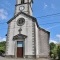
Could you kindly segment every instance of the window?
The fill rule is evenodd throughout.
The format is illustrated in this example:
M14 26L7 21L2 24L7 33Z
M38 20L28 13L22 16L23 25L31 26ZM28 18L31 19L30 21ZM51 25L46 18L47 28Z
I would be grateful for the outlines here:
M21 4L24 4L24 0L21 0Z

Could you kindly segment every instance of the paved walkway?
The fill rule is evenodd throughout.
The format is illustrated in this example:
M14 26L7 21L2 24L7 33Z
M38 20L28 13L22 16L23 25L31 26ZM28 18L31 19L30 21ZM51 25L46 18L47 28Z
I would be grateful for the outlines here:
M35 59L29 59L17 58L18 59L14 58L10 58L2 57L0 55L0 60L37 60Z
M0 55L0 60L50 60L48 59L27 59L25 58L26 59L20 58L16 58L18 59L14 58L10 58L2 57Z

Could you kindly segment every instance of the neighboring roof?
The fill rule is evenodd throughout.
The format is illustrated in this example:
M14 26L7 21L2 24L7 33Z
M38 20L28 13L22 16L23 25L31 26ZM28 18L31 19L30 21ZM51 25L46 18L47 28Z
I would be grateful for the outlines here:
M39 28L39 29L49 33L50 35L50 32L40 27Z
M19 39L23 39L27 38L27 36L22 34L18 34L14 36L13 39L14 40Z
M17 14L6 23L8 24L14 19L21 14L23 14L32 19L32 21L36 22L38 28L44 30L44 31L49 33L51 32L47 31L44 29L40 27L39 26L36 18L27 14L23 12L20 12Z

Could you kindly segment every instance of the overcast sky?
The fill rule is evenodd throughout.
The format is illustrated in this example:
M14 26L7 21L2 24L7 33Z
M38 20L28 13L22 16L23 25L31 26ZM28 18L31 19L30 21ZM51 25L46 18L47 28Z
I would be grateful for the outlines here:
M50 33L50 41L55 42L55 43L60 42L60 0L34 0L33 7L32 6L33 12L33 16L36 17L38 22L39 26L49 31ZM8 27L7 23L4 22L6 22L14 16L15 8L16 0L0 0L0 41L5 41L6 40L6 36L5 36L7 32L7 25ZM42 16L43 16L43 17L42 18Z

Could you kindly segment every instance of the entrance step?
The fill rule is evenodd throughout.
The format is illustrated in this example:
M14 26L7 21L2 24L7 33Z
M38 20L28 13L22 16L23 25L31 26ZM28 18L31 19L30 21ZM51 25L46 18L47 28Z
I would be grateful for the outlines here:
M51 59L43 58L35 59L23 58L10 58L4 57L0 57L0 60L49 60Z

